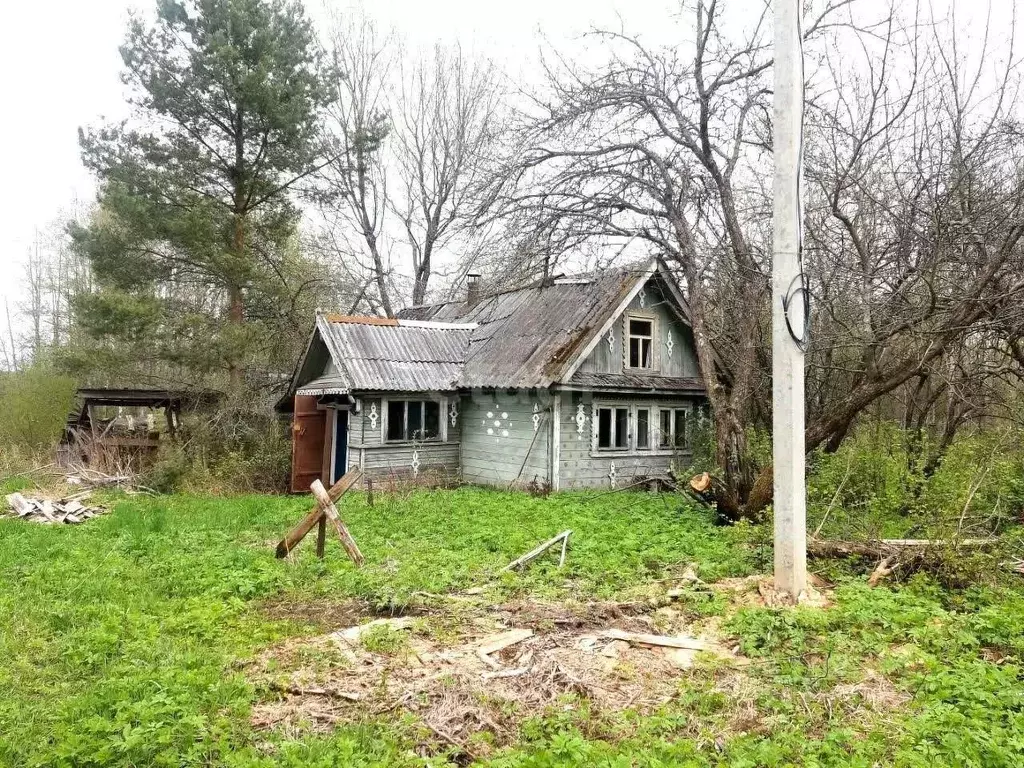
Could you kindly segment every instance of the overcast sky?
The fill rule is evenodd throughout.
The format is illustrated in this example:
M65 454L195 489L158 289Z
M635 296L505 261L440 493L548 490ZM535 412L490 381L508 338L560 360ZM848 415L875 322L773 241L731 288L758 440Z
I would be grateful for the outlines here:
M77 127L97 123L101 117L116 119L124 115L123 88L118 77L121 65L118 50L131 9L148 10L155 4L150 0L36 0L5 3L0 32L0 84L6 108L0 129L0 333L6 331L2 300L10 300L13 314L25 255L32 245L36 228L43 229L77 200L88 204L94 197L94 183L79 161ZM466 48L498 59L510 73L520 72L538 51L540 27L553 43L574 37L591 25L616 22L618 12L655 24L675 7L671 0L520 0L512 3L494 3L475 0L376 0L362 7L386 29L393 27L414 46L458 39ZM305 0L312 17L323 19L325 5L342 9L359 5L345 0L333 3Z
M14 313L24 256L31 246L37 227L41 230L76 202L87 204L94 198L94 184L79 162L77 127L124 115L123 88L118 77L121 65L118 50L131 9L151 10L155 0L11 0L5 4L0 33L0 81L6 110L0 129L0 333L7 333L2 300L9 300ZM474 0L376 0L361 7L384 28L393 28L413 46L459 40L467 50L494 57L517 82L528 81L537 72L534 63L542 37L559 48L593 26L623 24L655 40L665 34L678 5L672 0L519 0L502 3ZM360 5L347 0L305 0L313 19L323 19L325 6L344 9ZM966 24L987 3L962 0L933 0L932 7L954 1ZM1009 20L1014 0L992 0L994 15L1004 27ZM732 12L761 4L758 0L733 0Z

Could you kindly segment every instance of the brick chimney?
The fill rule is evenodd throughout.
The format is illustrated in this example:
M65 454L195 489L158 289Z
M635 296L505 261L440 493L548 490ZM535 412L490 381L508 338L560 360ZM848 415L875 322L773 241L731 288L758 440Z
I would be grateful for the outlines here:
M481 297L482 288L481 281L481 273L472 272L467 274L467 279L466 302L468 307L473 307L478 303Z

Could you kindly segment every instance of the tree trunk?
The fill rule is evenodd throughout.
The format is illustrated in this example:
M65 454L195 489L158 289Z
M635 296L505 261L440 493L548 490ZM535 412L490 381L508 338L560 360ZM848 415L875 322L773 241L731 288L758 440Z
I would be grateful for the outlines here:
M229 325L233 330L240 331L244 324L244 301L241 287L237 279L229 286L229 302L228 319ZM234 229L232 245L233 256L236 263L236 274L241 271L241 266L244 262L245 254L245 242L244 215L236 213L234 221ZM236 392L240 390L244 381L244 372L239 360L238 350L231 348L229 352L228 363L229 381L232 391ZM233 345L237 339L232 339Z

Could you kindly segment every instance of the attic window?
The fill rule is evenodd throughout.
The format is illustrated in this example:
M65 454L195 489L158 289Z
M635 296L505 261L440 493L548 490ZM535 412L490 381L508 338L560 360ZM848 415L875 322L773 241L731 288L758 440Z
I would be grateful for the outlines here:
M629 317L627 321L628 325L628 345L627 349L628 359L628 368L653 369L653 319Z

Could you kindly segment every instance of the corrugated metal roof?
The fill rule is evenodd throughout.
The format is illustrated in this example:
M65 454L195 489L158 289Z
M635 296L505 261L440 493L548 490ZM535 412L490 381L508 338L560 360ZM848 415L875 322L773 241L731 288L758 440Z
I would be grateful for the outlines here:
M653 265L631 269L608 270L590 277L559 280L486 296L471 307L461 301L409 308L396 319L319 315L316 329L339 371L300 387L302 392L317 388L339 393L355 391L446 391L478 387L541 388L567 380L572 366L596 339L596 335L652 273ZM571 384L640 389L699 390L703 386L693 380L626 375L576 374Z
M607 270L587 280L574 280L504 292L482 298L476 305L469 307L464 301L411 308L400 313L400 318L477 323L478 327L473 331L459 385L463 387L545 387L558 380L564 369L631 291L648 273L647 269Z
M358 323L347 317L343 322L334 322L326 315L317 320L320 333L350 390L415 391L449 391L457 388L472 330L467 328L440 328L406 327L399 324Z

